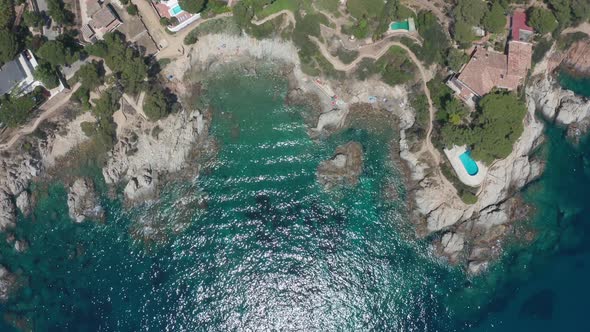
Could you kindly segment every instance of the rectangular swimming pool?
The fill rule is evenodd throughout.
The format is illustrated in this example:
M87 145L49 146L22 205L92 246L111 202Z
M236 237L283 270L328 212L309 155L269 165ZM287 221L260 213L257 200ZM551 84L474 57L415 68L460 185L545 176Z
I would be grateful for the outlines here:
M173 16L175 16L184 10L177 4L177 5L170 9L170 14Z
M396 22L391 23L390 28L392 30L399 30L401 29L410 31L409 30L409 24L407 20L406 21Z

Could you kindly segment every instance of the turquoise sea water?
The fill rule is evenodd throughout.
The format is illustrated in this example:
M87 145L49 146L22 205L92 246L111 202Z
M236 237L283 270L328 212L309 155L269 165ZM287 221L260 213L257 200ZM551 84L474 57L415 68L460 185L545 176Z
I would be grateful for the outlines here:
M279 330L302 331L422 331L487 330L509 331L532 327L542 330L584 331L589 288L585 284L590 276L588 200L590 177L586 153L590 153L590 141L576 148L564 141L561 129L549 128L545 154L549 160L545 177L528 188L524 196L538 208L532 221L539 240L524 248L515 246L487 276L470 280L431 256L426 241L417 241L408 220L400 171L389 158L389 143L398 134L393 130L371 130L372 123L364 123L327 139L312 141L303 122L303 108L284 106L286 83L280 79L264 76L255 77L227 74L209 83L207 96L214 110L211 132L219 146L218 156L206 164L197 180L170 183L157 203L128 210L104 191L102 201L108 211L105 224L89 222L75 226L67 216L66 191L61 183L37 184L38 202L32 217L20 217L16 237L28 239L30 250L18 255L5 241L0 242L0 263L19 274L26 283L12 301L0 307L4 317L40 331L255 331ZM365 151L365 170L357 187L326 193L316 184L315 171L319 162L331 156L336 146L354 140L361 142ZM92 167L84 171L100 181L100 171ZM385 199L392 190L400 195L397 199ZM157 242L141 240L142 235L152 238L157 234Z

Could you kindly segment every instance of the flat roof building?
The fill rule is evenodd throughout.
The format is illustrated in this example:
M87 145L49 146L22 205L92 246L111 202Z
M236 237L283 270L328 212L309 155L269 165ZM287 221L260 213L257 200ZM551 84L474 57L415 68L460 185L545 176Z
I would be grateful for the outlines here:
M0 96L12 92L12 90L18 87L27 92L37 85L33 75L34 71L38 64L31 52L28 50L23 51L17 58L3 65L0 69Z

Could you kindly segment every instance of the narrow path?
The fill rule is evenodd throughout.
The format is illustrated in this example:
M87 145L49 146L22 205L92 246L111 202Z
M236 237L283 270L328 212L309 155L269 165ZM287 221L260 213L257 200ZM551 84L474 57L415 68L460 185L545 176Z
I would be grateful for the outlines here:
M62 106L66 104L70 99L74 92L80 87L80 83L76 83L72 89L66 92L60 96L58 95L53 98L60 98L57 103L44 110L38 109L42 112L39 117L35 119L35 121L27 126L19 128L12 136L10 140L5 143L0 145L0 150L6 150L12 147L16 141L25 135L33 133L43 121L56 114L60 111ZM53 99L47 102L53 102Z
M351 64L344 64L338 58L331 55L325 44L321 43L317 38L310 36L310 39L315 42L323 56L333 65L335 69L346 72L353 70L357 64L365 58L378 59L382 56L393 46L397 46L405 50L411 60L417 67L421 77L422 87L427 98L429 109L429 115L430 119L427 133L421 148L417 155L419 158L425 153L430 154L434 163L437 168L437 173L442 183L446 184L450 188L454 188L442 174L438 166L441 162L441 157L439 152L433 145L431 139L435 114L435 110L427 83L429 79L426 71L422 64L413 52L405 45L396 41L383 41L363 47L359 51L359 55Z
M259 20L252 20L251 23L258 26L263 24L279 16L284 15L282 14L287 15L288 20L294 25L297 23L293 14L290 10L282 10L280 11L265 17Z

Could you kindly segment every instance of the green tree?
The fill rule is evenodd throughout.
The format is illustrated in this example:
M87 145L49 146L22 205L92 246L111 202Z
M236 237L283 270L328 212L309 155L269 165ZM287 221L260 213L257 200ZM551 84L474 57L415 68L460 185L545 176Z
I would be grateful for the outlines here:
M205 5L205 0L180 0L179 3L180 7L184 10L190 13L197 13L203 10Z
M14 34L7 30L3 29L0 32L0 65L12 60L13 60L19 51L19 45Z
M37 80L41 81L45 87L45 88L50 89L56 88L59 84L59 80L56 72L54 68L50 64L46 62L41 62L38 66L35 71L34 76Z
M571 11L576 21L576 22L585 21L589 21L590 19L590 1L586 0L571 0Z
M14 19L15 14L14 11L14 6L12 0L0 0L0 28L9 28L12 26Z
M570 0L547 0L558 22L558 25L562 28L569 26L571 22L571 5Z
M475 39L475 36L472 29L471 25L465 22L457 21L454 27L454 33L453 38L463 47L467 46L471 42Z
M483 20L483 25L486 30L493 33L498 33L503 31L506 24L507 20L504 9L501 5L499 1L494 1L491 8L489 12L487 12Z
M465 63L467 62L468 58L464 51L454 48L450 48L447 57L447 66L453 70L453 71L458 72Z
M66 9L65 10L64 4L62 0L47 0L48 11L48 15L58 24L63 25L68 25L72 23L74 17L73 13Z
M138 8L135 4L131 4L126 7L127 13L134 16L138 14Z
M59 65L70 64L74 62L79 58L79 54L70 48L66 47L66 46L62 41L58 40L52 40L45 43L41 46L37 52L38 56L48 62L54 67Z
M471 26L476 26L480 25L483 18L486 14L487 10L487 6L485 1L475 0L458 0L457 4L453 10L454 17L456 22L461 21Z
M530 11L528 17L528 24L532 27L539 33L543 35L544 34L553 32L557 27L558 23L555 17L552 12L543 8L539 7L533 7Z
M493 92L483 97L479 103L479 112L475 121L475 125L472 136L474 138L473 145L473 157L486 163L490 163L496 159L501 159L506 157L511 153L513 144L521 135L523 131L523 119L526 112L526 105L515 94L506 92Z
M143 110L146 115L150 120L155 121L166 116L170 113L170 104L163 89L157 87L150 90L145 96L143 106Z
M26 11L23 15L23 20L25 24L29 27L36 28L41 28L44 23L44 18L42 14L36 11Z
M103 84L104 80L104 75L103 71L102 64L94 60L93 62L85 64L76 72L76 76L83 87L89 90L93 90L97 87Z
M96 43L91 47L86 48L89 54L102 57L105 61L106 66L112 70L123 86L126 92L136 94L143 88L145 79L147 77L148 69L144 59L137 50L129 46L120 33L115 32L113 33L108 33L104 35L104 40Z
M438 23L436 16L430 12L425 11L421 11L418 15L416 23L419 34L424 40L422 48L420 49L422 58L427 64L436 63L440 64L444 63L445 56L449 47L449 40L444 32L444 28Z
M129 51L126 55L127 60L126 63L120 72L120 78L126 92L128 92L132 94L136 94L142 90L144 86L145 82L144 82L147 75L148 68L143 58L136 56Z

